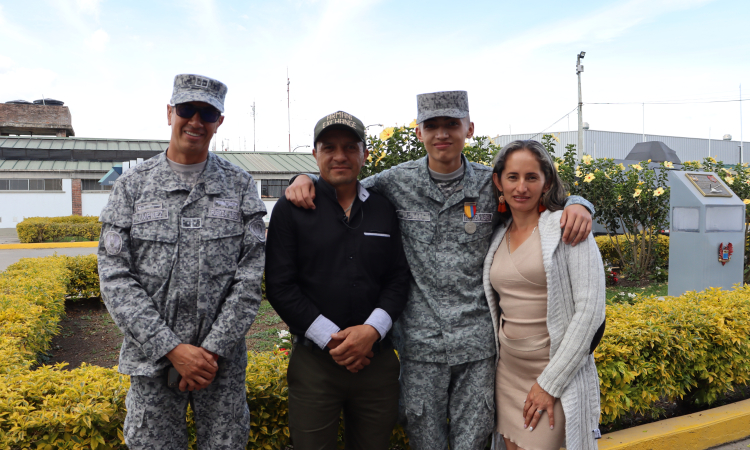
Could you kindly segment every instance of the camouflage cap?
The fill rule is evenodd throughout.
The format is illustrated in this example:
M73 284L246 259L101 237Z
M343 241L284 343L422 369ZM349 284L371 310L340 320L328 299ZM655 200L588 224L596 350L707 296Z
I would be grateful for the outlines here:
M316 143L319 136L324 131L330 127L338 126L349 129L354 132L361 141L365 143L365 127L362 121L352 115L342 111L338 111L322 118L318 121L314 129L314 144Z
M417 95L418 113L416 121L419 124L426 120L438 117L466 118L469 113L468 96L467 91L445 91L422 94Z
M180 74L175 76L172 96L170 100L170 105L174 105L193 101L199 101L207 103L213 106L223 113L224 111L224 100L228 89L226 85L216 80L204 76L189 74Z

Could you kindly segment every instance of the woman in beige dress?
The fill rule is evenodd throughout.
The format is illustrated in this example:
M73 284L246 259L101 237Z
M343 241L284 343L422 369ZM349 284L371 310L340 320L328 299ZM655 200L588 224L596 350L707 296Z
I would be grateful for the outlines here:
M562 243L560 219L566 196L566 192L551 158L542 145L535 141L515 141L503 148L495 159L493 179L500 201L501 222L494 234L484 266L484 288L490 302L499 348L496 383L497 426L496 431L496 448L504 446L509 450L597 449L596 441L599 437L599 383L592 352L602 333L605 310L605 278L600 253L592 235L575 247Z

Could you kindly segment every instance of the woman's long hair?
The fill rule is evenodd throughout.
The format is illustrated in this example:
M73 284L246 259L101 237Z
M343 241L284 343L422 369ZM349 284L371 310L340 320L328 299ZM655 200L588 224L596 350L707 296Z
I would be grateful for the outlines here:
M564 209L567 196L567 190L556 169L553 160L542 144L534 140L518 140L510 143L503 147L495 157L493 162L494 166L493 172L500 178L505 166L508 156L514 152L521 150L526 150L531 152L537 158L545 178L545 185L550 187L542 196L540 201L548 210L555 211ZM505 213L501 214L501 223L505 223L511 216L510 210ZM499 191L493 182L495 193L499 196Z

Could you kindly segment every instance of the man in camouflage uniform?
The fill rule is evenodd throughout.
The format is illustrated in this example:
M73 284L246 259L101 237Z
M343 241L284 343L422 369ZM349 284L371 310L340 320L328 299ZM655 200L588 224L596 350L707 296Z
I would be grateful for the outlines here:
M394 327L394 336L401 360L401 407L411 448L417 450L455 450L480 450L485 447L494 425L494 383L497 350L489 307L482 287L482 266L491 239L493 214L497 209L497 199L492 188L492 168L468 161L462 152L465 140L473 136L474 126L469 117L468 98L466 91L453 91L418 95L417 137L425 144L428 155L424 158L402 164L363 180L362 185L383 195L397 208L404 247L413 277L406 308ZM575 243L587 236L591 228L591 214L581 205L566 208L564 219L566 227L564 238ZM299 206L309 207L310 198L314 196L308 177L298 177L286 192L286 198ZM569 197L568 204L583 203L593 212L593 206L580 197Z
M262 218L266 212L251 175L208 151L210 141L222 121L227 86L216 80L194 75L177 75L167 112L172 134L167 151L127 171L116 182L99 220L103 223L98 253L102 298L124 336L119 363L120 372L131 376L131 387L126 397L125 441L130 449L187 449L188 443L185 418L188 402L194 413L200 449L244 449L251 421L245 395L245 373L247 353L244 337L255 317L261 300L260 286L265 259L265 228ZM167 374L172 366L182 378L174 387L167 386Z

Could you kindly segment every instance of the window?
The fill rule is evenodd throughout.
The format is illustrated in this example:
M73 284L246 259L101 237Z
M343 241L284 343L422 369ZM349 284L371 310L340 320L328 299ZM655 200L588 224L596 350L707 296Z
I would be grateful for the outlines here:
M17 191L62 191L62 179L0 179L0 191L4 190Z
M82 179L82 191L107 191L112 189L112 186L101 185L98 180L86 179Z
M268 180L264 179L261 182L261 198L277 198L281 197L284 193L284 191L289 184L289 181L284 179L280 180L276 179L272 179Z

